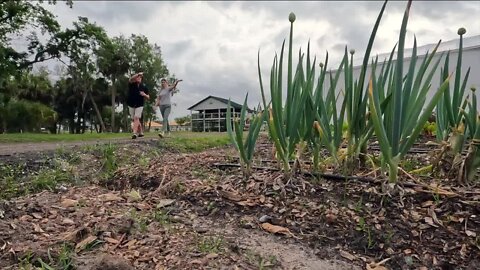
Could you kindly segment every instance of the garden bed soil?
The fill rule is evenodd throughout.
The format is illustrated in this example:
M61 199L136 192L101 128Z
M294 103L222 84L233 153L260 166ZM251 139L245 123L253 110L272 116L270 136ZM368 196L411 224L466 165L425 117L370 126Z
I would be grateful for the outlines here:
M18 269L20 260L34 262L39 258L49 262L47 251L51 250L50 255L56 262L67 249L73 264L78 269L166 269L438 269L480 269L480 190L455 187L453 182L433 190L434 179L421 179L425 184L400 187L374 182L328 180L299 173L286 184L280 171L255 170L249 180L244 180L240 168L225 168L217 165L235 162L236 152L231 148L217 148L198 153L183 154L168 152L152 158L146 163L128 163L117 169L111 178L96 185L70 186L66 189L55 192L47 191L2 202L0 208L0 269ZM256 155L257 165L272 158L271 145L262 137ZM128 156L133 151L144 151L156 145L137 143L124 145L118 150ZM403 176L403 182L413 180ZM111 266L114 262L122 265Z

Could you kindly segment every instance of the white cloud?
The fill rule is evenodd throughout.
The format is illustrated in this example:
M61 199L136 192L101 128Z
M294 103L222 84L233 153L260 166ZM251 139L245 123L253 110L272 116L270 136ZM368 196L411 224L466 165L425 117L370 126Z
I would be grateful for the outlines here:
M330 66L334 67L343 56L344 45L355 48L357 57L363 55L373 25L383 3L379 1L309 2L207 2L197 1L175 2L157 2L153 1L137 2L110 1L100 2L76 1L72 9L58 4L51 8L59 17L60 22L66 26L79 16L86 16L102 25L111 36L122 34L129 36L133 33L146 35L149 40L161 46L164 59L170 71L185 81L179 85L181 92L172 99L177 105L172 112L173 118L188 114L187 108L208 95L215 95L233 100L239 103L243 101L245 93L249 91L249 103L252 108L261 101L260 96L257 69L257 52L261 51L260 59L264 83L268 91L269 72L275 52L279 53L283 39L287 39L286 46L288 46L289 25L288 15L292 10L298 18L294 25L294 51L295 59L300 46L305 52L309 38L311 43L311 53L317 56L317 62L323 60L328 49L330 56ZM457 38L456 32L459 27L467 27L467 35L479 35L480 20L474 15L480 13L480 4L466 1L422 1L418 2L414 1L408 27L406 46L410 47L413 43L413 33L417 34L418 45L436 43L439 39L446 40ZM389 52L396 42L406 2L389 1L371 54Z

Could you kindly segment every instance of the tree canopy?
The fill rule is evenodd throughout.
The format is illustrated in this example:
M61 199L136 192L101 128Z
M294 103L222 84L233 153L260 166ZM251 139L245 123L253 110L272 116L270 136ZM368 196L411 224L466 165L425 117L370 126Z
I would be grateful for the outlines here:
M0 132L34 132L46 129L53 133L59 132L61 126L73 133L83 133L89 128L98 132L110 131L115 132L129 130L128 113L126 106L127 83L130 76L140 71L144 72L144 82L151 92L152 100L157 96L155 90L159 85L159 79L169 75L169 71L163 60L160 45L150 42L146 36L133 34L128 37L122 35L110 37L103 27L85 17L79 17L70 28L62 28L55 15L46 9L46 5L56 5L57 1L5 1L0 3ZM53 81L51 72L43 65L48 61L57 61L57 80ZM144 123L154 118L154 111L148 102L145 107ZM24 51L13 43L14 38L26 44ZM61 1L73 9L73 1ZM42 38L43 42L39 39L39 34L47 38ZM28 30L29 34L21 34Z

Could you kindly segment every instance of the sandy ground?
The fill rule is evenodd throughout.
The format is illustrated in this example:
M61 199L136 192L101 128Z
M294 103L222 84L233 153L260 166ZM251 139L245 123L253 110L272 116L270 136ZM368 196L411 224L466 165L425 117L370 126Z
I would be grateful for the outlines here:
M71 147L89 145L102 144L111 142L120 143L127 143L133 140L126 138L119 138L117 139L108 139L90 140L82 141L60 142L43 142L21 143L0 143L0 156L7 156L21 153L32 152L39 152L53 150L63 147ZM141 140L152 140L150 139L138 139ZM128 135L125 136L128 137Z

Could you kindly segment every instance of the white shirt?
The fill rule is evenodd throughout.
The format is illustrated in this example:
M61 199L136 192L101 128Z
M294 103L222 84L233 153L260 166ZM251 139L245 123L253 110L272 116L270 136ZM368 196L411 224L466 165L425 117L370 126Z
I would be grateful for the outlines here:
M160 99L160 105L171 105L171 97L172 93L170 90L174 87L166 87L168 88L160 89L159 95Z

